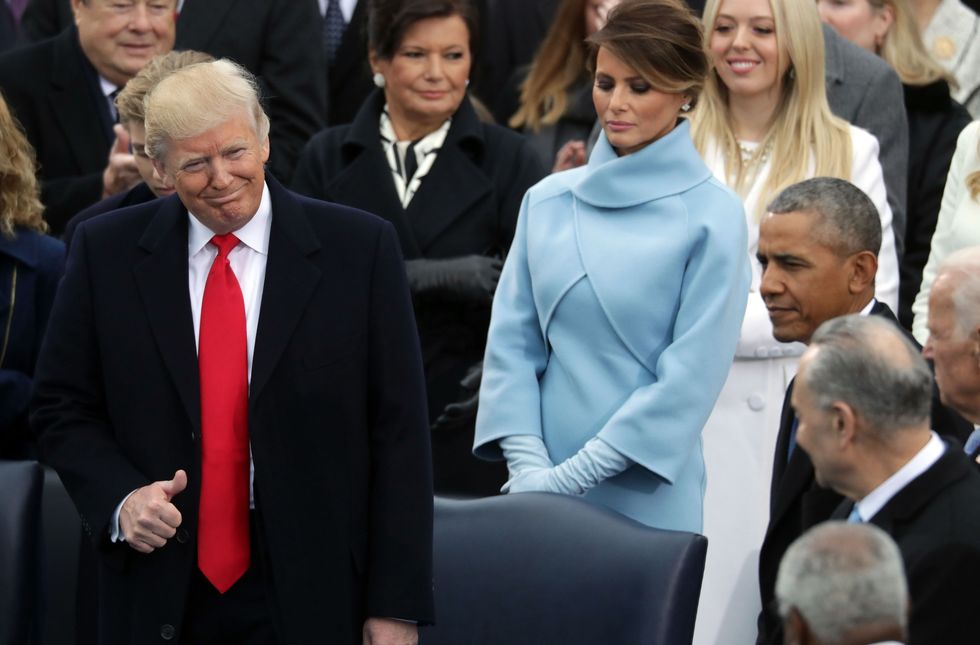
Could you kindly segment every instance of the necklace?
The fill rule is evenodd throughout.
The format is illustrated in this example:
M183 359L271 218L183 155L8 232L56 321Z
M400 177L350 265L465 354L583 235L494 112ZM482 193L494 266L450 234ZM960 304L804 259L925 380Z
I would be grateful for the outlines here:
M768 160L771 149L771 141L766 144L759 153L759 145L750 145L738 140L738 145L742 163L746 165L751 164L758 166L764 165Z

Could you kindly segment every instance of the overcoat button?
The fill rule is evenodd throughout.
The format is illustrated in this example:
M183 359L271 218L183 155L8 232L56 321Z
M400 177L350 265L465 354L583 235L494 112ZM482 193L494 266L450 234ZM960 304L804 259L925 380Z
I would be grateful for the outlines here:
M182 544L186 544L189 539L189 535L187 531L183 528L178 528L176 532L176 539L178 543Z
M161 638L168 641L173 639L175 635L175 629L172 625L168 624L161 625L160 634Z
M748 399L748 404L751 410L756 411L762 410L765 406L765 400L763 396L759 394L752 394Z

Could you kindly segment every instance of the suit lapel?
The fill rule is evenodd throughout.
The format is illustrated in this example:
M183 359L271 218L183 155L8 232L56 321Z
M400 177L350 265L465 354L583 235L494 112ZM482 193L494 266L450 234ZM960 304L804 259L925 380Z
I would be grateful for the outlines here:
M887 502L870 521L890 533L895 525L912 519L943 489L968 475L972 467L965 454L957 446L946 443L946 449L942 456L927 470L904 487Z
M787 460L790 436L795 415L790 403L795 377L793 378L787 388L784 398L779 429L776 444L770 494L770 513L773 514L775 505L787 466Z
M320 245L298 201L275 180L267 174L266 180L269 186L272 203L272 221L268 256L259 321L256 335L250 386L250 405L257 401L284 351L321 277L320 269L307 257L320 249Z
M398 234L404 256L409 259L416 258L422 255L413 230L397 196L389 167L383 155L380 145L377 141L372 145L360 148L352 162L333 180L325 188L327 198L334 202L351 206L382 216L393 224ZM366 177L374 178L370 181L364 181Z
M100 168L104 167L109 146L103 124L108 117L108 104L100 106L95 101L90 83L89 72L83 67L82 54L75 44L77 29L71 28L58 36L54 56L54 71L51 81L51 92L48 98L52 112L66 136L64 137L79 168ZM99 112L100 107L104 108L105 114Z
M198 365L188 286L187 212L176 196L161 201L161 207L138 243L149 254L133 268L148 321L164 362L172 377L186 411L195 428L200 430L200 405Z
M405 212L414 232L418 245L423 253L430 244L457 219L471 211L474 204L492 194L493 188L491 181L474 162L470 149L476 155L483 146L482 128L467 96L462 102L453 119L448 135L429 173L423 179L420 187ZM452 199L447 199L445 187L452 187Z

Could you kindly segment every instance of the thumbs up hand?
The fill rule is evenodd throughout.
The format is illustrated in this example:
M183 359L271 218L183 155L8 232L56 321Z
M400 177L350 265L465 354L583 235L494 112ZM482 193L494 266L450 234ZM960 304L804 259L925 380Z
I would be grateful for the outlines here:
M187 476L185 470L177 470L172 480L158 481L138 489L130 495L123 504L119 516L120 529L128 545L137 551L143 553L149 553L164 546L168 540L174 536L182 521L181 513L170 501L187 487Z
M116 124L113 129L116 137L108 158L108 163L103 173L103 199L107 197L127 190L141 181L141 177L138 170L134 156L130 150L130 136L123 126Z

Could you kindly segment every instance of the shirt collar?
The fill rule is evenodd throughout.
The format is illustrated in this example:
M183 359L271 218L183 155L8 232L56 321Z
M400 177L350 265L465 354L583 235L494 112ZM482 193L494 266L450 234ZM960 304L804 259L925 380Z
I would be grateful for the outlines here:
M935 432L930 432L931 436L926 445L910 460L902 467L856 504L857 509L862 521L867 521L874 517L895 495L939 460L947 448L944 443Z
M232 232L239 240L254 251L264 255L268 255L272 211L270 194L268 184L264 183L262 197L258 208L254 216L241 228ZM209 242L215 233L207 227L192 213L188 211L189 218L188 252L190 258L201 251Z
M101 91L108 100L112 93L120 89L118 86L104 78L100 75L98 78Z
M873 297L870 301L859 313L859 315L864 316L870 315L872 310L877 303L877 300Z

